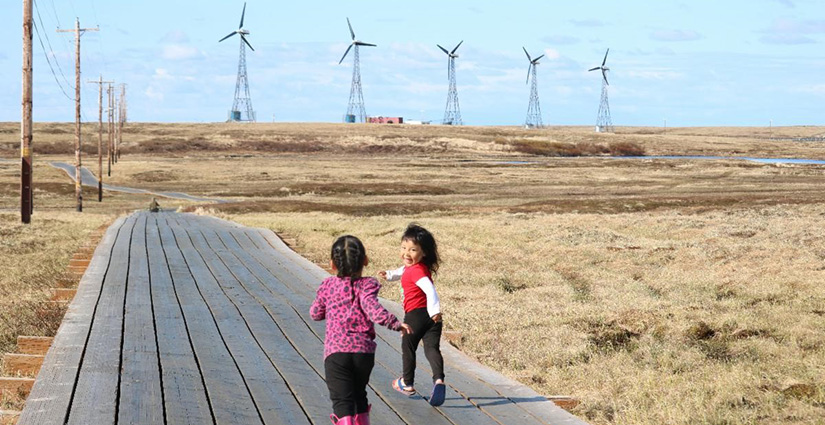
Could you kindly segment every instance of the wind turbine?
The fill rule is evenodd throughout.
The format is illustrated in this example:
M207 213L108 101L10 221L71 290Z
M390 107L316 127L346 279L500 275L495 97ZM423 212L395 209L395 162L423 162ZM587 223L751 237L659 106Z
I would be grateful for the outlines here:
M449 84L448 95L444 118L442 123L446 125L462 125L460 110L456 86L455 67L455 59L459 57L456 51L463 42L463 40L450 51L437 44L437 45L448 57L448 76Z
M596 128L596 132L613 132L613 126L610 111L608 97L608 91L609 83L606 75L610 68L606 66L606 62L609 51L609 47L606 52L601 66L594 67L588 70L588 72L598 70L600 69L603 77L602 82L601 99L598 114Z
M356 123L356 113L358 119L363 123L366 119L366 114L364 104L361 81L360 70L360 64L359 47L364 46L375 47L376 44L367 43L357 40L349 19L347 18L348 27L352 37L352 41L339 62L339 66L346 57L350 50L354 47L354 63L351 90L345 122Z
M537 84L537 71L536 67L539 63L539 60L546 55L543 54L533 59L526 50L526 48L522 47L529 61L527 77L527 82L528 84L532 75L532 81L529 104L527 114L525 125L526 128L539 128L543 127L538 93Z
M255 121L255 114L252 107L249 91L247 72L246 68L245 49L247 45L253 52L254 49L245 37L251 33L244 29L243 25L245 14L246 2L244 4L239 28L218 41L221 42L237 34L240 36L240 48L237 79L233 104L230 114L229 121Z

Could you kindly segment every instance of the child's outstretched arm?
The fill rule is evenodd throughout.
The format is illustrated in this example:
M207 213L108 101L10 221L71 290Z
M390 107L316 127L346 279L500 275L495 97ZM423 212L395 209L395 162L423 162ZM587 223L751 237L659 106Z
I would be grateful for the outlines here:
M326 286L322 284L319 288L316 294L316 297L312 304L310 308L310 315L313 320L318 321L325 319L326 304L326 300L324 295L326 291Z
M427 301L427 308L428 314L435 322L439 321L441 317L440 302L439 298L434 285L430 278L425 276L416 281L416 285L425 293Z
M382 325L392 330L398 331L402 329L402 323L391 313L384 308L379 302L377 298L380 286L374 278L360 280L360 290L358 294L360 303L370 320L380 325Z
M379 272L379 276L380 276L388 281L392 281L399 280L404 271L405 267L402 266L397 269L393 270L381 271Z

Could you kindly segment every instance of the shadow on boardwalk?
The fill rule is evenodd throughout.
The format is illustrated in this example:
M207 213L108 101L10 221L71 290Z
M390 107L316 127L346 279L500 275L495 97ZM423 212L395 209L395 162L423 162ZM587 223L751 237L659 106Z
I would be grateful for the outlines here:
M331 407L323 377L323 347L324 323L312 321L307 314L317 286L327 273L287 248L272 231L244 227L222 220L188 214L139 212L120 219L109 228L98 248L61 325L20 418L18 424L328 424ZM367 395L373 405L373 424L584 424L528 388L474 362L447 344L443 344L448 380L447 401L439 408L430 407L424 396L405 397L392 390L389 383L401 371L400 336L383 328L378 330L376 361ZM382 300L391 309L400 312L399 304ZM422 374L430 372L421 364Z

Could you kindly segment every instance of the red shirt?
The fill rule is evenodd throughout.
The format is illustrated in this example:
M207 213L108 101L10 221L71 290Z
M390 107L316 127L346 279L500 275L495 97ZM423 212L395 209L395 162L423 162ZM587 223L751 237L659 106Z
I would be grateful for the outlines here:
M403 291L403 307L406 313L419 308L427 308L427 303L426 294L415 284L420 279L426 277L432 281L431 273L427 267L421 263L417 263L405 268L401 278L401 283Z

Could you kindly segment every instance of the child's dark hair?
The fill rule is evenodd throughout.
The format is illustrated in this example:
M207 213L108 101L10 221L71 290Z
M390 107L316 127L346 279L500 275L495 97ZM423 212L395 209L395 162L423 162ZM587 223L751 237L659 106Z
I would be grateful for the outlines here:
M421 247L424 255L420 262L427 266L431 273L436 274L438 269L440 260L435 239L429 231L415 223L410 223L403 234L401 239L413 242Z
M337 270L337 277L349 277L353 279L360 278L366 256L366 251L364 246L360 240L356 237L351 235L346 235L338 238L333 244L331 250L331 258Z

